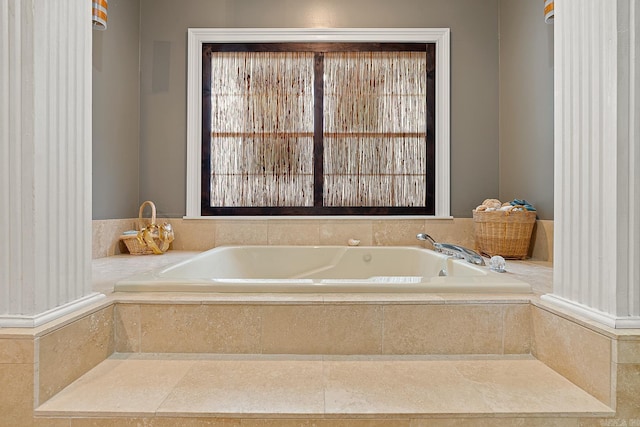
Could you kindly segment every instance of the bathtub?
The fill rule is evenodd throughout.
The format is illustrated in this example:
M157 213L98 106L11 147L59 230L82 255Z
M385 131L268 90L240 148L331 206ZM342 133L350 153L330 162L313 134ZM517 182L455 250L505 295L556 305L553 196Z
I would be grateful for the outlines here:
M115 291L139 292L144 291L191 292L327 293L398 292L429 293L458 292L463 293L531 293L530 285L514 278L510 273L496 273L485 267L476 266L461 260L454 260L440 253L416 247L358 247L336 246L224 246L206 251L186 260L164 268L137 275L117 282L114 287Z

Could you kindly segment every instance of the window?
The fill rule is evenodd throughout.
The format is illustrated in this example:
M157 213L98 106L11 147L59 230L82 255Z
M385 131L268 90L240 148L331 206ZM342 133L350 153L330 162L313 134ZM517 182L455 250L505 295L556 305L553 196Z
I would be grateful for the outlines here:
M443 166L448 168L448 102L440 102L448 92L448 78L438 60L448 63L448 30L435 30L435 36L427 30L395 30L392 38L374 30L330 30L341 34L326 34L325 30L263 30L190 30L187 216L228 215L448 215L448 171L443 174ZM288 42L290 37L314 39L310 42ZM199 160L200 170L194 171L195 159ZM197 201L194 183L201 190ZM327 41L317 41L319 34ZM199 60L193 60L198 49ZM199 97L194 95L199 84Z

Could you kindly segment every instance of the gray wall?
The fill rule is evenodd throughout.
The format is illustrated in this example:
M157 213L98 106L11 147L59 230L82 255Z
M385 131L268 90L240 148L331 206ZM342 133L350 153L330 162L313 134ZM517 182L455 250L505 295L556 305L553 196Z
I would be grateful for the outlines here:
M511 197L511 191L539 205L538 194L548 194L552 201L552 183L523 181L528 186L510 185L512 176L499 168L502 162L512 162L511 155L520 155L519 147L530 142L517 137L500 140L499 93L509 89L500 83L501 72L517 80L519 69L500 67L499 20L500 12L517 15L529 24L543 21L536 1L519 0L305 0L139 0L140 91L139 162L135 167L119 168L111 155L108 162L114 167L106 171L94 168L94 182L118 180L112 175L138 173L140 198L135 203L148 199L155 200L160 216L183 216L185 211L186 159L186 32L188 27L450 27L452 31L451 174L451 213L457 217L470 217L472 208L487 197ZM115 218L136 216L137 207L112 214L112 204L119 196L118 183L105 185L104 193L107 197L104 206L97 206L95 200L100 194L94 191L94 218ZM538 142L525 155L541 174L552 175L553 164L543 164L548 156L538 156ZM538 81L520 85L520 96L529 97L545 91L551 96L552 87ZM98 116L94 115L94 135L111 138L97 132L96 120L118 122L122 117ZM515 27L509 32L519 36L513 43L527 45L523 31ZM112 9L120 2L111 0L108 37L115 24ZM539 45L536 37L536 48L549 54L550 44ZM500 143L508 145L509 155L501 156ZM533 14L519 3L536 4ZM507 120L515 120L529 111L519 111ZM544 111L537 121L550 122ZM533 112L537 114L540 101L536 98ZM532 62L524 55L514 61ZM132 22L127 34L138 29ZM518 129L512 126L507 131L518 133ZM99 98L98 90L94 88L94 97ZM551 218L552 212L543 218Z
M93 147L93 179L92 183L93 203L93 219L126 218L137 215L139 203L138 167L139 161L139 92L139 35L140 5L138 0L109 0L108 31L93 31Z
M500 199L524 198L535 205L540 219L553 219L553 29L553 25L544 24L541 2L528 0L500 0L500 69L499 73L500 95L500 124L499 128L500 138Z
M189 27L449 27L452 31L452 215L469 217L471 209L486 197L497 197L498 190L498 0L303 0L141 0L141 141L140 183L141 199L154 199L160 212L171 216L185 213L186 136L186 32Z

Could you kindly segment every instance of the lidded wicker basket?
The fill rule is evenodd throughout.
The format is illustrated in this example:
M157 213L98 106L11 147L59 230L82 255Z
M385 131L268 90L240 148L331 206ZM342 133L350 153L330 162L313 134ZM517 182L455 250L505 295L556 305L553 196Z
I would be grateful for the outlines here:
M174 238L173 230L170 224L166 223L158 227L156 221L156 205L151 201L146 201L141 204L139 210L137 234L124 234L120 236L120 240L124 242L130 254L135 255L161 254L168 250L169 245ZM144 208L149 205L151 212L151 218L147 219L143 218Z
M479 211L473 210L473 216L477 251L489 256L499 255L507 259L523 259L527 257L531 238L536 218L536 211L514 210L507 211Z

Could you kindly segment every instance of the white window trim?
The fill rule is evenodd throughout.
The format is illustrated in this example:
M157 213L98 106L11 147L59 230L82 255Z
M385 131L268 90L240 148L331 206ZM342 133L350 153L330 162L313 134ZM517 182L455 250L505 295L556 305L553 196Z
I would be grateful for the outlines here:
M187 159L186 218L206 218L201 215L201 131L202 44L207 43L254 43L277 42L411 42L436 44L436 128L435 145L436 157L435 202L435 217L450 217L450 28L357 28L286 28L282 29L250 28L189 28L188 33L187 110Z

